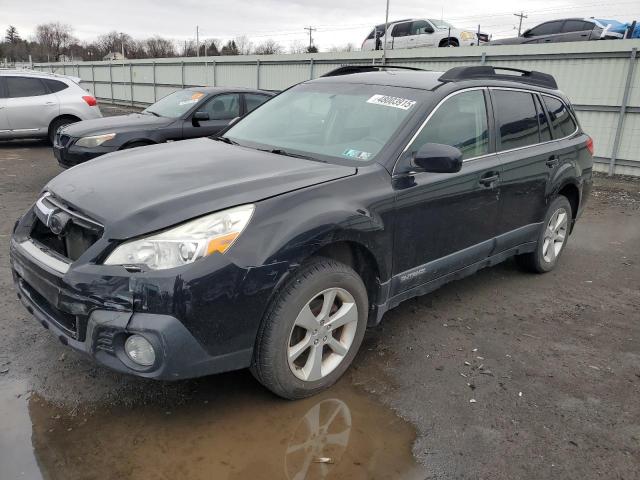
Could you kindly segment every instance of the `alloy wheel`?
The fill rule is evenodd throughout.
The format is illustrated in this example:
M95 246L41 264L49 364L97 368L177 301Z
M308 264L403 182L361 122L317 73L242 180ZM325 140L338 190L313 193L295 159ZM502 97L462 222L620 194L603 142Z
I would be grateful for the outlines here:
M565 208L560 208L554 212L549 221L544 234L543 240L542 251L543 259L548 263L553 263L560 253L564 245L566 238L568 226L568 213Z
M297 316L289 336L287 352L289 366L293 374L298 378L305 381L316 381L330 374L343 360L349 351L355 337L358 324L358 310L354 297L347 291L341 288L329 288L313 296L302 309Z

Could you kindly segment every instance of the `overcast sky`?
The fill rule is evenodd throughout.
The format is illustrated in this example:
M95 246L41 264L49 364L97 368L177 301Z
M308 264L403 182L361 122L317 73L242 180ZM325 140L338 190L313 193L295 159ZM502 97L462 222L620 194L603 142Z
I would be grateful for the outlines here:
M195 37L196 23L200 28L201 39L216 38L226 40L232 37L247 34L255 44L272 37L286 47L295 41L308 43L308 36L303 27L310 25L315 26L314 41L322 50L352 42L358 48L375 23L384 23L385 0L229 0L225 1L197 0L0 0L0 28L4 30L10 24L16 26L22 37L30 38L37 24L54 21L70 24L73 28L75 36L83 40L91 40L103 33L113 30L130 34L135 38L145 38L156 34L179 41ZM523 20L523 29L549 19L571 16L621 19L625 21L640 18L640 0L609 1L606 7L594 0L497 0L487 1L455 0L430 2L415 0L390 0L390 20L414 17L438 18L442 17L457 26L476 29L480 23L482 30L497 37L512 36L519 20L512 13L522 9L529 18Z

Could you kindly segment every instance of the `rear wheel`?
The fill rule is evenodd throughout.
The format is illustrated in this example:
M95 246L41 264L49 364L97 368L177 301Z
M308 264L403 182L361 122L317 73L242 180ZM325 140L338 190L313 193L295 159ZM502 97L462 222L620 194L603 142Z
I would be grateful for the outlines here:
M538 273L544 273L550 271L555 267L568 239L572 216L572 209L570 203L567 198L563 196L558 196L550 205L545 216L542 230L539 235L536 250L533 252L516 256L517 262L525 269Z
M367 290L358 274L346 265L330 259L318 258L303 267L289 282L275 300L266 315L258 333L251 370L255 377L264 385L279 396L290 399L305 398L327 388L337 381L352 362L361 344L366 327L368 308Z
M49 127L48 134L48 140L51 145L53 145L55 138L56 132L61 128L71 123L75 123L80 120L78 120L71 117L61 117L52 121Z

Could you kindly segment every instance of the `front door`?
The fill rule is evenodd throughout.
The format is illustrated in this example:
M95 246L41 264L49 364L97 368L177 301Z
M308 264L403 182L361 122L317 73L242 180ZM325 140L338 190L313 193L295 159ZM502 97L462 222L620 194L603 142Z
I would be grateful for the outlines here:
M501 167L497 155L491 155L487 108L487 94L484 89L473 89L459 92L448 98L434 113L401 157L394 173L393 183L396 194L396 208L394 242L394 276L391 295L398 294L485 259L492 251L493 239L496 234L499 208ZM460 172L451 174L431 173L410 173L409 161L424 143L438 143L454 146L462 150L464 162Z
M410 47L420 48L421 47L431 47L435 46L434 33L434 29L428 21L424 20L419 20L412 22L410 42Z
M194 110L185 121L183 127L183 137L186 139L215 135L228 125L234 118L241 116L241 109L240 94L236 93L231 93L227 94L220 94L208 100L195 111L200 112L204 112L208 114L208 120L193 121Z
M387 48L397 49L401 49L408 48L408 41L410 33L412 22L404 22L394 25L391 31L391 47L387 42Z

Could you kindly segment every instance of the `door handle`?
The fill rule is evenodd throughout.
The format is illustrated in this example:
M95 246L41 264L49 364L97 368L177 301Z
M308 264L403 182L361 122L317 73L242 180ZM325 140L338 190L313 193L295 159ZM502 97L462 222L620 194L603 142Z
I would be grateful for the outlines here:
M485 187L489 187L493 186L493 184L499 180L499 174L495 173L491 174L491 173L480 178L479 183Z
M555 167L559 162L559 158L555 155L553 155L549 157L549 159L545 162L548 167L551 168Z
M46 101L45 106L53 106L57 104L54 102L47 102Z

